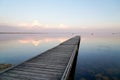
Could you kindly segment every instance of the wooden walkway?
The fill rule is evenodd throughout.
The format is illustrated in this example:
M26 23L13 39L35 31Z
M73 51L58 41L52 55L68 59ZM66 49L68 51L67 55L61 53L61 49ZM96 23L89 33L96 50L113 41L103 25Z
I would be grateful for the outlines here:
M74 61L78 53L79 45L80 41L80 37L79 36L75 36L77 37L74 37L62 43L54 48L51 49L31 59L5 72L0 75L0 80L67 80L70 74L73 64Z

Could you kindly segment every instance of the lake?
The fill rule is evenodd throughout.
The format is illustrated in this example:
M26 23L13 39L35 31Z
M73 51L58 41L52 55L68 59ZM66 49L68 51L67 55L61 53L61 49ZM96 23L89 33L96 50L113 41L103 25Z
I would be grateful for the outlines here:
M60 43L68 39L69 37L70 39L70 36L56 35L36 34L0 34L0 63L7 63L15 65L19 64L24 61L28 60L28 59L40 54L45 51L56 46Z
M101 35L87 34L85 35L81 35L81 41L78 55L77 59L77 63L75 72L75 76L74 79L77 80L120 80L120 58L120 35L111 35L113 34L107 35ZM16 65L21 63L37 55L42 54L42 52L43 52L54 47L68 39L76 35L76 34L36 34L0 34L0 64L4 63L9 64Z
M82 36L80 45L79 54L78 54L76 70L75 75L75 80L120 80L120 35L102 35L104 36L99 35L95 36L97 35L88 35L86 36Z

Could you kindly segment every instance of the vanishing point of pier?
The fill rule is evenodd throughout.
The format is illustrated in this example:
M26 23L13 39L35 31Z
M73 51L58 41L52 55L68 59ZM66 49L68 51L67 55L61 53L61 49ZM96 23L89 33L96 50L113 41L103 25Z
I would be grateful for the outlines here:
M80 37L78 36L76 36L66 41L51 49L39 55L37 55L37 56L22 63L0 74L0 80L67 80L72 79L72 78L71 74L72 75L74 74L74 70L76 63L80 41Z

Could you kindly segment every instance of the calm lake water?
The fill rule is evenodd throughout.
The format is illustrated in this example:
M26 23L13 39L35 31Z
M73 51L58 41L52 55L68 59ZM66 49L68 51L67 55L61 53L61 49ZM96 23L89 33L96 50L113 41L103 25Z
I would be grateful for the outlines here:
M58 35L54 35L38 34L0 34L0 63L9 63L15 65L27 60L28 60L28 59L40 54L45 51L56 46L60 43L68 39L69 38L71 37L69 36Z
M120 35L108 35L104 36L96 35L82 35L81 38L81 40L77 62L75 74L75 80L120 80ZM56 46L60 43L74 36L75 35L68 34L64 35L66 34L61 35L59 34L55 35L41 34L0 34L0 63L9 63L15 65L27 60L29 60L28 59L40 54L45 51L51 48Z
M94 36L96 35L90 36L90 35L88 36L82 36L81 41L81 42L79 50L79 54L78 54L76 70L75 75L75 80L120 80L120 35L114 35L98 36Z

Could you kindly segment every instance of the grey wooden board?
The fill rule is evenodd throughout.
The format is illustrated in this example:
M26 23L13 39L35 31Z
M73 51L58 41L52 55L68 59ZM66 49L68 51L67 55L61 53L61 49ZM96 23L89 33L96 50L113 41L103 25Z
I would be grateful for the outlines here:
M75 36L77 37L74 37L68 40L53 48L33 58L27 61L26 61L23 63L7 71L6 71L0 75L0 80L61 80L61 76L62 77L67 65L68 65L68 63L72 55L74 50L75 50L75 46L79 44L80 37L79 36Z

